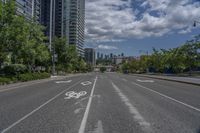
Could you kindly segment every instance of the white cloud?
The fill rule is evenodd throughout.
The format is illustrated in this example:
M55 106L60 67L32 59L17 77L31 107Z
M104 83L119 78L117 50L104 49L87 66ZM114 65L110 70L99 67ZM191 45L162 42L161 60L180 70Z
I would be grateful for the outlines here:
M106 50L116 50L119 49L115 46L103 45L102 45L98 45L97 49Z
M155 36L162 36L169 33L176 31L181 34L191 32L192 28L192 24L194 20L200 17L200 2L192 2L195 0L86 0L86 37L87 41L94 42L111 42L125 39L130 38L141 38Z

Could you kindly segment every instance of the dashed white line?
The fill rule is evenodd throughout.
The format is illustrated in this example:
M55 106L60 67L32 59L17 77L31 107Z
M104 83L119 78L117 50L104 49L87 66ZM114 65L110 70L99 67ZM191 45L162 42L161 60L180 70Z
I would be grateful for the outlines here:
M23 117L17 121L13 123L13 124L9 126L0 133L5 133L10 130L10 129L14 127L21 122L33 114L37 111L39 110L49 103L54 100L58 97L64 93L68 90L80 83L82 81L77 82L76 84L74 84L65 90L64 90L52 98L47 101L43 104L38 107Z
M127 80L123 78L121 79L126 82L127 82Z
M112 82L112 85L113 87L116 91L120 97L121 99L129 109L130 114L134 115L133 116L133 119L140 124L141 127L143 131L148 132L150 132L148 133L152 132L152 130L149 122L146 121L139 112L136 107L131 104L129 99L127 98L125 94L123 94L119 88Z
M90 133L104 133L102 121L100 119L97 124L97 128L92 132Z
M197 111L200 112L200 109L185 103L180 101L168 96L163 94L151 89L141 85L134 82L131 83L135 85L136 85L142 88L155 93L161 96L171 100L175 102L183 105L189 108Z
M85 131L85 129L87 122L88 117L91 104L94 92L95 86L96 86L97 78L97 76L94 81L94 82L91 92L87 105L83 118L80 126L79 131L78 133L84 133Z

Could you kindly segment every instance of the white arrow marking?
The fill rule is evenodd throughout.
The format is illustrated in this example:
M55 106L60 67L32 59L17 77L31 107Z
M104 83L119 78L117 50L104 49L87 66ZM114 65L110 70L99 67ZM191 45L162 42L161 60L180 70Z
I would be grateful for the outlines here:
M143 82L150 83L154 83L154 81L152 80L143 80L137 79L138 82Z
M80 83L84 86L92 84L93 83L89 81L85 81L85 82Z
M66 81L56 81L57 84L64 83L69 83L73 80L70 80Z

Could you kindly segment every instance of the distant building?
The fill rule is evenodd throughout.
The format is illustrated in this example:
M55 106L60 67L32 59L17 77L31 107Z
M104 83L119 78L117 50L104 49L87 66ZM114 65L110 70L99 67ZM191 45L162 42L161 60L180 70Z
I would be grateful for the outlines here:
M96 55L95 57L96 54L94 49L92 48L85 48L85 59L87 63L93 66L97 65L96 64Z
M102 60L104 55L102 54L101 54L101 58Z
M114 56L112 59L112 63L118 65L122 63L123 61L123 57L118 56Z
M110 53L110 59L114 58L113 57L113 53Z
M98 51L97 55L97 59L100 59L100 53Z

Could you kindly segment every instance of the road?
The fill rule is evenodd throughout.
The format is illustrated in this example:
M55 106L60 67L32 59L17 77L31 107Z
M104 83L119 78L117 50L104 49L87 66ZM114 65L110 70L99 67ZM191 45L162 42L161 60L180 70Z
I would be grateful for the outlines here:
M113 73L91 73L72 77L67 77L61 80L53 80L20 86L11 86L11 88L0 88L0 132L5 133L200 133L200 87L198 86L175 82L128 75Z

